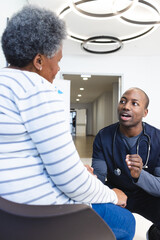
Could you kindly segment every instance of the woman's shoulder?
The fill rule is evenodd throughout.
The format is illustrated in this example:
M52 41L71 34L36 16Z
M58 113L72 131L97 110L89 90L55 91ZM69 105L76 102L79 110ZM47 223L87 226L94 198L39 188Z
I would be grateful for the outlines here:
M60 99L61 97L58 90L54 84L52 84L42 77L36 73L27 71L24 71L16 69L6 68L4 68L0 70L0 85L3 86L3 91L8 92L8 90L10 95L11 91L15 97L16 96L17 99L21 99L28 98L31 96L38 94L42 96L43 96L43 99L47 93L48 98L48 95L52 95L53 98Z

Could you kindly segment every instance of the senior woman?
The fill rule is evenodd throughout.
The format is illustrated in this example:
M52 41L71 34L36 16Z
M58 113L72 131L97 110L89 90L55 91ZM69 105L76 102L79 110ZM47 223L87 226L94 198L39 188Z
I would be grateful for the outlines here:
M129 240L133 238L135 229L135 221L133 215L127 210L115 205L125 206L127 198L124 193L117 189L110 189L104 185L93 175L84 166L80 160L74 145L66 123L63 102L52 83L55 76L59 70L59 62L62 57L62 42L66 36L65 24L51 11L29 5L25 7L10 19L6 28L2 36L2 45L3 51L9 66L0 70L0 173L0 195L6 199L20 203L31 204L70 204L79 203L90 204L99 213L112 229L118 239L124 239Z

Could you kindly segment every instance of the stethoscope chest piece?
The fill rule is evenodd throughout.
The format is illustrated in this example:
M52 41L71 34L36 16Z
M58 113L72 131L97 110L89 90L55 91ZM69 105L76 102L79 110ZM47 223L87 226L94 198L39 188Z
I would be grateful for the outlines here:
M142 141L145 141L147 144L148 149L147 154L146 161L143 167L143 169L147 169L148 167L149 157L150 157L151 141L150 137L145 131L145 123L143 123L143 136L147 137L145 138L147 139L141 138L142 136L139 137L137 144L137 154L139 154L139 150L140 144ZM117 176L120 176L121 174L121 169L118 168L116 163L114 155L115 153L115 145L117 133L119 126L119 125L118 123L114 134L112 148L113 159L113 163L115 168L114 170L114 174Z
M121 174L121 170L119 168L115 168L117 169L114 169L114 173L116 176L120 176Z

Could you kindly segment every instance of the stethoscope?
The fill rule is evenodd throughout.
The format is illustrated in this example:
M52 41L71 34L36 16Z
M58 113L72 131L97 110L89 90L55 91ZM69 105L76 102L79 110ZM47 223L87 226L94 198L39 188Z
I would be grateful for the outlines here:
M143 135L142 135L138 138L137 145L137 154L139 154L139 147L141 142L144 141L147 143L148 150L147 155L146 161L144 165L143 164L143 169L148 168L148 163L150 155L151 144L151 140L149 135L145 132L145 123L143 123ZM114 155L115 151L115 144L117 133L119 126L119 125L118 123L114 134L112 146L112 153L113 159L114 169L114 173L116 176L120 176L121 174L121 169L117 167L117 166ZM142 140L142 136L143 136L147 137L145 139L143 138Z

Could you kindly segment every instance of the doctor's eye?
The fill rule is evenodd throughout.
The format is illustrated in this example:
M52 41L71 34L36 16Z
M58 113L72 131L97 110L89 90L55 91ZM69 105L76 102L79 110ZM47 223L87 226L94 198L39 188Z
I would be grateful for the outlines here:
M122 99L120 100L120 104L125 104L126 101Z
M136 106L140 105L136 102L132 102L132 105Z

